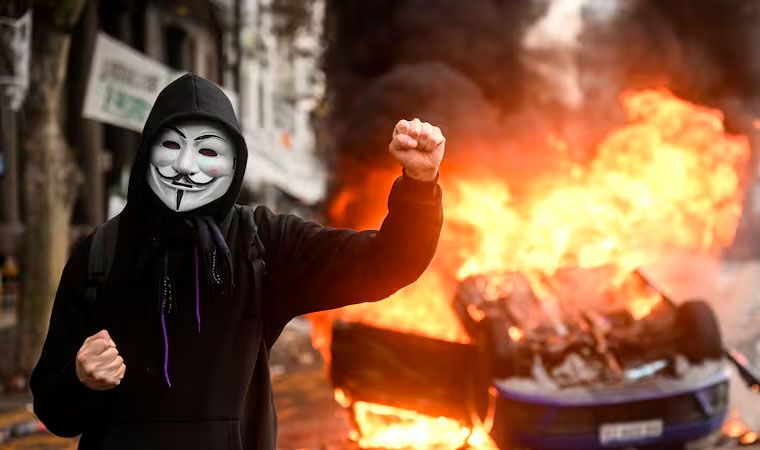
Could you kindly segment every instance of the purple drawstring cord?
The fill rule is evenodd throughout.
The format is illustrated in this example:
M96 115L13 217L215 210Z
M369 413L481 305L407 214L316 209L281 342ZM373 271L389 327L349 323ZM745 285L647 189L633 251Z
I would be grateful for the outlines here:
M168 359L169 349L167 331L164 312L162 307L161 312L161 324L163 333L164 345L164 366L163 368L166 381L169 387L172 387L171 382L169 377L168 366Z
M201 326L200 317L200 303L199 272L199 268L198 251L197 246L194 249L194 262L195 284L195 309L197 329L198 333L200 333L200 324Z
M167 328L165 315L166 313L165 309L167 298L170 295L164 287L160 318L164 343L164 355L163 370L166 382L169 387L172 387L168 369L169 357L169 348ZM200 300L199 259L197 245L194 248L194 264L195 286L195 311L197 330L200 334ZM164 262L165 272L168 264L167 259L169 255L165 255Z
M172 297L170 281L168 275L168 253L164 253L162 286L161 290L160 319L162 330L164 345L164 354L163 371L167 385L171 388L171 381L169 375L168 365L169 361L169 346L166 319L165 317L167 305L171 308Z

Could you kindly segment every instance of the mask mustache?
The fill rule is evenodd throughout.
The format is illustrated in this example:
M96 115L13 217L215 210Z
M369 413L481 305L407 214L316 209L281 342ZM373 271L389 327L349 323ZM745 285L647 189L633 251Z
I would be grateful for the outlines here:
M213 178L206 182L198 182L192 179L190 174L184 173L179 173L173 176L167 176L162 173L158 167L156 167L158 174L164 179L170 181L174 184L183 185L187 187L201 186L205 186L211 183L217 179Z

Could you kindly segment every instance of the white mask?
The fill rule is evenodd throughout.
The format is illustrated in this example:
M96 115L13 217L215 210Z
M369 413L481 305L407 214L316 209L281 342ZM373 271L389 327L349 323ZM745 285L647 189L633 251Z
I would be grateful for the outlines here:
M147 173L148 184L158 198L170 209L179 212L190 211L201 207L223 196L227 191L232 183L235 165L236 149L228 132L219 125L209 121L198 120L178 123L163 130L158 134L152 146L150 162Z

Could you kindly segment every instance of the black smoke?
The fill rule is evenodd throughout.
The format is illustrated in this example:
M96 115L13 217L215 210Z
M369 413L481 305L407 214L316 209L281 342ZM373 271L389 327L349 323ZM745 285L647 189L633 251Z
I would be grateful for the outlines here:
M760 54L757 50L757 44L760 40L760 3L753 1L731 0L647 0L640 3L639 7L629 18L629 30L638 22L649 38L642 41L662 64L661 70L671 75L673 87L687 97L713 102L728 98L738 98L752 110L757 108L756 103L760 97ZM640 49L643 54L647 49Z
M447 136L450 148L467 148L468 154L488 146L498 133L501 116L519 106L521 91L521 69L518 59L520 35L529 18L536 14L526 2L502 1L475 2L428 0L391 1L387 0L354 1L328 0L326 12L324 68L326 74L329 109L328 129L332 131L339 160L347 156L354 160L390 163L384 152L397 119L418 117L441 126Z
M347 160L364 164L391 165L385 149L397 119L417 117L439 124L448 138L446 165L477 161L481 168L498 168L507 176L551 169L552 160L536 139L549 134L559 136L578 149L579 158L587 157L604 133L623 119L617 101L619 93L627 88L667 87L686 99L751 116L760 97L760 53L752 48L760 39L760 2L737 0L621 0L602 3L618 7L612 18L600 13L601 2L589 1L583 11L585 25L578 39L578 48L569 58L578 65L578 83L585 99L581 106L567 107L550 94L532 65L552 54L526 54L522 41L527 30L549 10L551 0L365 0L327 0L323 67L326 75L328 112L325 127L330 134L340 179L340 163Z

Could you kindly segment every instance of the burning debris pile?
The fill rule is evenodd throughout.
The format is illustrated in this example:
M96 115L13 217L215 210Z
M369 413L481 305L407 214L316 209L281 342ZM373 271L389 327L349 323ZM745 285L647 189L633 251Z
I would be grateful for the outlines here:
M500 277L477 276L469 278L462 283L456 297L455 307L470 336L477 336L489 355L493 365L491 372L497 378L517 377L534 379L538 386L554 390L577 386L607 385L638 380L670 368L676 352L690 355L693 361L700 362L708 358L719 359L722 351L717 323L687 323L694 315L677 315L675 309L664 303L659 293L650 287L638 273L631 274L619 287L604 286L609 282L609 270L595 270L566 269L558 271L553 279L532 281L521 274L510 274ZM678 342L673 330L679 328L675 323L678 317L680 328L700 327L711 334L698 341ZM648 310L642 312L640 303L629 302L633 292ZM532 285L539 285L542 293L538 294ZM690 308L704 308L693 304Z

